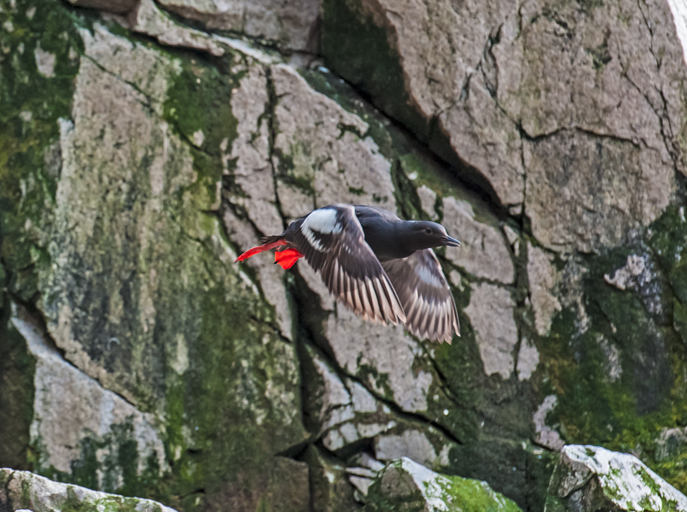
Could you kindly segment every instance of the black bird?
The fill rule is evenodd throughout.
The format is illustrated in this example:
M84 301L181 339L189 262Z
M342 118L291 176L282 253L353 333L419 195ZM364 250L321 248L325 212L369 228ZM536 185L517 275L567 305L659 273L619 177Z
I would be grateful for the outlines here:
M292 222L282 234L265 237L261 246L250 249L238 257L236 261L242 261L256 254L275 248L282 248L275 255L275 262L287 270L302 256L319 273L330 292L346 306L365 319L386 323L400 323L419 338L450 342L454 332L459 335L459 323L454 299L440 265L431 247L459 246L461 242L449 236L442 225L427 221L404 221L388 211L377 207L342 204L335 204L318 209Z

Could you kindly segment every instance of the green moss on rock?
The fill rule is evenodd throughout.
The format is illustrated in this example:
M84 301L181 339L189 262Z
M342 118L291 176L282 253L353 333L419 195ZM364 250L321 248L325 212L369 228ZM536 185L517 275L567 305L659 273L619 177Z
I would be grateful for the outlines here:
M0 312L0 410L4 419L0 423L0 439L6 440L0 443L0 467L10 467L18 469L30 469L30 427L33 417L35 359L30 353L24 339L9 321L10 311L10 301L4 293L4 303Z
M42 227L49 221L59 173L59 150L54 147L59 138L59 118L69 118L75 78L79 65L79 55L83 48L72 17L57 1L45 0L39 2L3 0L0 4L0 45L5 56L0 62L0 209L0 231L4 237L0 253L4 263L15 278L9 288L27 300L36 292L37 281L35 277L36 264L45 264L48 259ZM37 67L40 60L43 72Z
M501 511L516 512L521 510L514 502L495 492L484 482L454 476L450 477L432 472L407 458L403 458L390 463L380 474L369 488L365 512L383 512L391 510L403 510L407 512L423 512L427 510L464 511L475 511L494 512Z
M217 200L217 184L221 179L224 166L222 161L223 153L237 135L237 121L231 112L231 98L233 89L238 86L242 73L233 74L222 73L217 66L196 60L190 56L181 55L182 68L167 91L168 96L163 107L163 115L180 136L190 144L194 162L194 170L199 174L194 185L201 209L204 203L214 204Z
M665 429L681 429L687 420L687 384L680 376L686 373L687 346L685 342L687 319L682 297L687 296L687 289L682 262L686 256L687 227L681 207L672 206L650 227L648 240L583 258L581 262L585 270L581 282L581 302L584 312L575 307L564 308L555 318L548 338L540 345L540 359L546 367L546 381L540 387L540 392L557 395L557 404L546 420L563 435L567 443L600 445L616 451L638 453L643 461L683 492L687 489L683 475L687 447L679 443L667 454L660 436ZM617 270L627 265L628 257L641 259L642 271L621 286L609 282Z

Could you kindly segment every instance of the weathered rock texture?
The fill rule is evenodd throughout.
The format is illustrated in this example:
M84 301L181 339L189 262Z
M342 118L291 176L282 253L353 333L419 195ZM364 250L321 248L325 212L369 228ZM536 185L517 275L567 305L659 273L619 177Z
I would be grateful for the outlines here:
M584 512L600 510L629 511L641 510L646 511L687 510L687 498L653 472L632 455L614 452L595 446L569 445L562 449L560 459L552 476L545 511L551 512L571 510Z
M491 512L502 511L516 512L520 510L515 503L492 490L486 483L454 477L449 477L435 473L408 458L403 458L391 463L383 469L370 487L366 497L367 503L363 511L382 511L395 510L400 507L410 512L426 512L478 510Z
M687 113L684 12L677 1L498 0L483 2L357 0L284 2L141 1L70 5L50 0L0 0L0 417L0 464L104 491L153 498L183 511L355 510L383 464L406 457L436 472L484 481L527 511L542 511L557 452L567 443L595 444L632 453L681 491L687 490L683 461L687 450L687 258L685 204ZM368 324L337 305L305 262L284 273L266 254L235 265L235 256L309 211L336 201L380 205L405 218L441 221L464 245L437 252L455 296L463 332L452 344L433 345L395 328Z
M29 472L0 468L0 506L9 512L30 510L34 512L54 512L82 510L105 510L115 512L175 512L174 510L154 501L143 499L126 497L94 491L83 487L56 482Z

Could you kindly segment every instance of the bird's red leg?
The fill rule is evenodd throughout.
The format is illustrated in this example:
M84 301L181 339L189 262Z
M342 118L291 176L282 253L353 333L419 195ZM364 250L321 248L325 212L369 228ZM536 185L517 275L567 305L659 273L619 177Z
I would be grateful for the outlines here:
M288 248L281 251L275 252L275 264L279 264L283 269L288 269L292 267L296 262L300 258L304 255L295 249Z
M274 248L282 245L286 245L287 241L284 239L279 239L279 240L256 247L250 249L242 254L236 258L235 262L243 261L257 254Z

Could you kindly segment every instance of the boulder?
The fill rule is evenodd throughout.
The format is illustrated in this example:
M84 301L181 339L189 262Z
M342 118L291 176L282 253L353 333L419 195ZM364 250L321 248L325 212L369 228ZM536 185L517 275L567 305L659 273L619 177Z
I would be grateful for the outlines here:
M547 498L545 512L561 512L565 511L586 512L594 512L602 510L617 511L687 511L687 497L666 482L633 455L615 452L597 446L585 445L568 445L561 450L560 459L552 476Z
M388 464L378 475L369 487L366 498L365 512L381 512L400 509L409 512L458 512L462 511L505 512L517 512L521 510L514 502L493 491L487 483L454 476L447 476L436 473L404 457Z
M35 512L66 512L76 510L105 510L113 512L176 512L175 510L152 500L109 494L74 485L56 482L26 471L18 471L7 468L0 468L0 509L9 512L15 511L22 512L30 511Z

